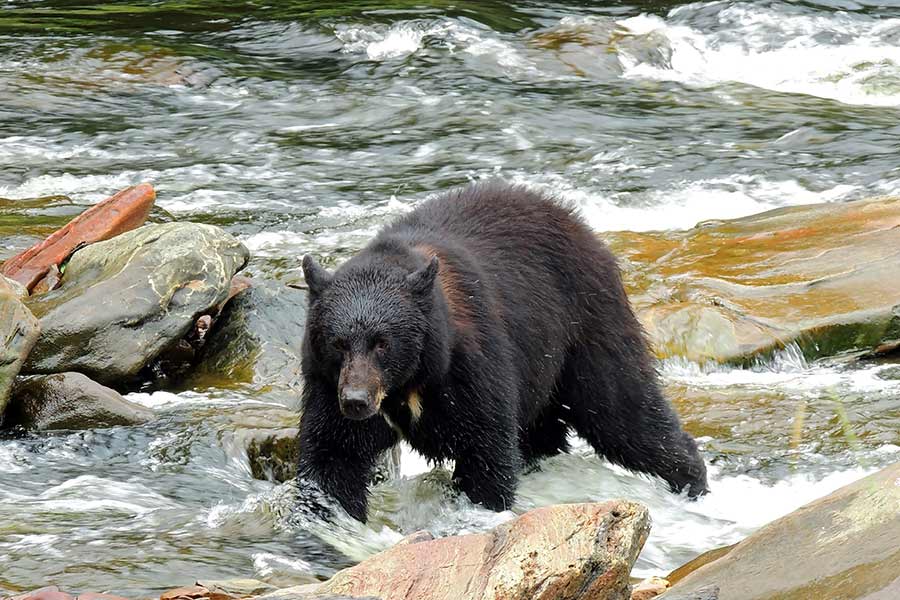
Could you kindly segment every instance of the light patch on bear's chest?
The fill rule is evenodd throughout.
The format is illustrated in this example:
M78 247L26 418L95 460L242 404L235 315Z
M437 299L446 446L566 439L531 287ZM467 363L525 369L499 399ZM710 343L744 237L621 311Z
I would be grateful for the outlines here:
M412 423L416 423L421 417L423 409L421 394L414 390L408 395L407 404L410 410Z
M423 404L421 396L418 391L411 391L404 403L408 409L410 414L409 426L413 426L418 422L423 412ZM393 421L387 411L381 411L381 414L387 424L393 429L402 437L407 437L401 426Z

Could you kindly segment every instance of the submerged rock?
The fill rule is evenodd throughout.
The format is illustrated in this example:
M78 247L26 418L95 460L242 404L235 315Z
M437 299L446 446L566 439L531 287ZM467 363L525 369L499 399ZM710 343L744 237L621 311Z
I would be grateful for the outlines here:
M338 573L328 581L316 587L289 588L263 597L272 600L283 598L318 598L328 594L355 598L374 597L383 600L491 600L519 598L533 600L628 600L631 592L629 574L650 530L648 510L635 502L613 501L607 503L559 505L533 510L487 533L458 536L400 544Z
M808 359L854 351L870 351L900 341L900 198L863 201L790 207L735 220L706 222L688 231L647 233L615 232L604 236L621 260L629 296L660 357L681 356L696 361L745 362L795 343Z
M813 502L766 526L739 543L722 557L701 567L687 575L659 598L667 600L701 597L710 597L722 600L745 600L778 598L782 600L804 600L814 598L860 599L865 598L896 598L900 592L900 462Z
M19 373L27 357L38 339L40 328L38 321L20 299L22 286L0 276L0 341L2 345L0 359L0 419L2 419L15 378Z
M248 250L229 234L214 226L189 223L169 223L147 226L86 247L75 253L67 265L62 286L46 294L28 299L28 305L40 320L43 333L25 365L28 373L80 371L103 383L123 382L135 378L141 369L164 350L184 337L191 330L199 316L210 311L227 297L232 276L244 266L248 258Z
M144 223L155 200L155 193L151 185L145 183L128 188L93 206L41 242L5 262L0 269L1 273L20 282L30 291L54 267L58 267L80 246L108 239L137 227Z
M152 410L127 400L117 392L97 383L80 373L69 372L50 375L26 376L16 383L3 420L3 426L39 430L70 429L90 429L143 423L155 417Z
M226 305L207 336L196 371L200 375L213 375L235 381L248 383L259 390L277 388L297 391L301 384L300 361L308 300L306 292L273 283L264 284L254 282L251 286L238 292Z
M285 428L273 431L262 431L248 442L247 450L252 476L257 479L281 483L296 477L299 458L298 428ZM372 482L377 483L397 477L400 471L400 447L396 446L382 454L376 464Z

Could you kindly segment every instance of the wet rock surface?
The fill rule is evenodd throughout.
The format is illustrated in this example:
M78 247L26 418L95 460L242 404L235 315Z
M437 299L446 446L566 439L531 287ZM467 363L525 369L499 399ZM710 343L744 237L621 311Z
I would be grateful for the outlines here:
M2 421L3 427L19 427L34 430L75 429L88 429L110 427L120 425L136 425L153 419L155 414L152 410L127 400L114 390L97 383L80 373L69 372L55 374L24 377L15 384L10 402Z
M16 280L30 290L43 279L52 268L58 267L80 246L108 239L142 225L147 218L155 199L155 192L150 184L140 184L126 189L91 207L41 242L6 261L0 268L0 273ZM53 289L51 284L45 289Z
M16 377L20 371L29 353L37 341L40 331L39 322L20 300L22 286L0 276L0 341L2 353L0 357L0 423Z
M301 350L308 300L306 291L294 289L274 282L248 282L239 280L236 284L239 291L225 306L207 336L196 371L201 376L211 375L249 384L259 391L278 389L299 393L302 383L300 370Z
M533 510L487 533L457 536L398 545L339 573L318 587L306 586L285 589L262 598L318 598L327 594L354 598L373 597L383 600L411 600L425 598L436 600L497 600L519 598L534 600L574 600L584 598L600 600L627 600L630 596L629 572L649 532L649 516L646 508L633 502L613 501L600 504L557 505Z
M659 357L681 356L695 361L746 362L795 342L808 359L848 352L875 350L900 339L900 199L888 198L844 203L808 205L781 209L730 221L709 221L689 230L652 233L615 232L603 235L620 260L630 297Z
M784 600L803 600L813 598L896 598L900 592L900 465L895 464L811 503L767 525L734 547L723 556L689 573L660 598L671 600L708 597L723 600L745 600L777 598Z
M227 297L232 277L247 262L248 252L237 240L217 227L190 223L169 223L147 226L86 247L76 252L68 262L61 287L46 294L30 298L27 305L40 320L43 332L26 365L26 371L33 373L80 371L103 383L123 382L135 378L141 369L165 349L184 337L202 314L210 311Z
M247 453L253 478L281 483L296 477L299 456L298 429L292 427L275 430L260 430L257 436L253 437L247 445ZM396 446L381 455L378 460L373 475L373 484L399 476L400 464L400 449Z

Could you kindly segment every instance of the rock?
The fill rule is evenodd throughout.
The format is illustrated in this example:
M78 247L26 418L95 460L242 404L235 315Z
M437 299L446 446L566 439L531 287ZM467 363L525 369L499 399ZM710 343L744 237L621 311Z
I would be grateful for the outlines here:
M80 246L108 239L137 227L144 223L155 200L155 193L151 185L145 183L125 189L90 208L44 240L5 262L0 269L0 273L20 282L30 291L47 273L52 266L59 266Z
M23 377L16 383L3 420L3 427L21 427L34 430L77 429L90 429L143 423L154 418L155 414L152 410L127 400L117 392L97 383L80 373L67 372L58 374Z
M69 594L60 591L58 587L54 586L49 586L22 594L10 597L8 600L74 600L73 596Z
M220 580L198 581L196 585L209 590L211 593L225 595L238 598L245 598L270 592L275 591L275 587L267 583L251 579L235 579L231 580Z
M249 384L259 391L275 388L290 391L295 396L301 386L301 348L304 332L308 299L306 292L272 282L267 284L257 283L235 295L225 306L206 338L196 371L200 377L211 375ZM245 282L238 281L237 286Z
M826 497L815 501L767 525L739 543L724 556L691 572L659 598L667 600L701 597L748 600L759 599L802 600L814 598L868 599L900 597L900 467L899 463L840 489Z
M487 533L457 536L396 546L340 572L316 589L316 593L359 597L372 596L385 600L493 600L519 598L533 600L574 600L584 598L595 600L622 600L630 598L629 572L649 533L648 509L634 502L612 501L607 503L559 505L533 510Z
M46 294L29 298L27 304L40 320L43 332L25 366L28 373L80 371L103 384L133 380L142 368L167 348L177 343L191 330L200 315L209 312L227 296L232 277L248 260L248 251L237 240L217 227L190 223L170 223L147 226L86 247L75 253L67 264L62 286Z
M122 597L110 594L98 593L92 593L82 593L77 596L77 600L128 600Z
M741 219L702 223L688 231L647 233L615 232L603 235L620 258L627 288L633 304L660 357L681 356L696 361L747 363L793 342L810 359L853 351L868 351L900 339L900 198L788 207Z
M724 556L734 548L737 544L733 544L707 551L674 570L665 578L670 585L674 585L689 574L703 566Z
M160 595L160 600L192 600L202 598L209 598L211 590L199 585L194 586L182 587L167 591Z
M4 278L0 277L0 339L3 343L0 359L0 421L2 419L14 382L31 350L37 341L40 331L39 322L19 299L20 287Z
M253 478L281 483L296 477L299 455L298 428L283 428L285 429L260 431L258 435L250 440L247 446L247 452ZM395 446L380 457L377 463L372 483L377 483L395 478L399 475L400 461L400 446Z
M28 293L27 289L20 283L12 279L7 278L0 274L0 294L8 294L20 299L27 297Z
M632 588L631 596L631 600L649 600L658 596L664 592L669 588L669 582L665 579L653 576L641 581Z

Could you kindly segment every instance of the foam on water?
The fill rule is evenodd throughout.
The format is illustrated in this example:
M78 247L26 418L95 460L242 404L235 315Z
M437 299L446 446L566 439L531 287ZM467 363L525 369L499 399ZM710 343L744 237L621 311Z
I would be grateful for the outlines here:
M565 177L555 174L543 174L539 175L516 173L508 178L511 182L542 191L571 203L579 209L582 215L593 228L599 231L647 231L691 228L701 220L730 219L746 216L784 206L808 204L841 200L853 196L857 189L848 185L839 185L823 191L810 190L796 180L773 181L754 175L737 175L697 181L683 181L673 187L637 193L610 195L598 191L576 187Z
M649 64L623 51L619 56L627 77L679 81L690 85L711 86L724 82L738 82L780 92L805 94L839 101L848 104L894 106L900 105L900 46L896 42L900 19L869 19L855 13L851 18L846 13L792 14L781 6L762 6L757 3L745 2L727 5L715 15L716 23L712 26L706 21L709 10L698 10L698 4L675 8L665 20L656 16L643 15L618 21L624 31L633 36L662 35L672 55L667 65ZM693 24L696 18L703 18L702 25Z

